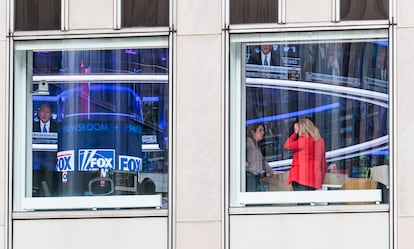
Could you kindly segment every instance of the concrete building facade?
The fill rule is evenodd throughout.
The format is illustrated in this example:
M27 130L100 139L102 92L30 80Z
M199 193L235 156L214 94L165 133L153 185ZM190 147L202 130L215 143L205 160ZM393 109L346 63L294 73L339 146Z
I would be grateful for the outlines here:
M16 249L31 248L148 248L159 249L220 248L224 249L271 248L357 248L400 249L411 248L413 239L411 233L414 226L414 197L411 193L411 177L414 171L410 164L412 130L410 124L414 117L411 107L414 87L411 83L411 51L414 35L414 21L410 12L413 5L410 0L389 0L389 19L344 21L337 19L339 0L279 0L279 22L265 24L239 25L230 23L231 0L169 0L169 26L123 28L119 19L119 0L81 0L61 1L66 11L62 20L62 28L57 30L15 31L15 1L6 0L0 2L0 109L0 158L4 159L0 167L0 248ZM320 32L328 37L330 32L362 31L381 30L387 34L389 59L388 100L389 200L380 204L294 206L290 205L236 205L231 201L234 196L234 142L231 134L234 128L233 109L232 67L235 63L232 44L238 39L244 44L254 44L248 39L251 35L257 43L264 43L266 34ZM29 154L25 140L19 136L28 127L16 125L16 120L26 120L27 116L19 114L16 110L28 111L27 107L20 107L16 100L27 99L28 94L22 95L26 88L19 86L23 82L15 75L18 70L19 51L34 50L49 47L60 50L73 46L80 50L91 48L96 44L106 49L125 49L135 42L142 42L142 47L168 47L168 111L169 115L168 168L166 191L169 201L162 207L142 207L134 200L120 208L57 208L60 204L51 208L21 208L16 192L22 175L18 172ZM82 48L82 40L94 40Z

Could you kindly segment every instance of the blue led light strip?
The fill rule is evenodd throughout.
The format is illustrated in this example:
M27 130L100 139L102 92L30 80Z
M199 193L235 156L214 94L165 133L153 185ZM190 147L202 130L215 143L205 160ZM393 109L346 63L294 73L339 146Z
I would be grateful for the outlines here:
M331 104L317 107L288 113L284 114L282 114L260 118L248 120L246 121L246 125L248 125L256 123L262 123L274 121L291 118L294 117L302 116L318 112L321 112L329 110L336 108L339 108L340 104L337 102Z

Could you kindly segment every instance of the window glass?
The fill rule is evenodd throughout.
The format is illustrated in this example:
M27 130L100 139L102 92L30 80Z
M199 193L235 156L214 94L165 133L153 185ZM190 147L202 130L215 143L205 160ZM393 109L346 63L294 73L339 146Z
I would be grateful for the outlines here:
M169 0L122 0L122 27L148 27L169 26Z
M233 123L231 132L232 170L232 185L234 193L233 205L267 203L350 203L367 200L363 203L388 203L389 127L389 101L388 40L385 33L378 34L372 33L365 39L362 33L350 33L348 37L340 32L329 37L329 33L316 32L311 34L293 33L282 35L265 35L255 38L236 36L232 43L231 102L231 121L241 119L242 123ZM350 189L364 190L350 196L344 190ZM251 192L269 192L260 198ZM308 190L329 190L327 191L306 191ZM339 191L335 196L330 196Z
M254 1L246 0L230 0L230 23L233 24L261 23L276 23L278 19L278 0L258 0Z
M389 0L341 0L340 10L340 14L341 20L363 20L384 19L388 19L389 13Z
M16 114L16 123L26 120L22 130L15 128L16 138L17 147L25 147L20 141L26 144L27 152L25 160L15 159L17 189L15 194L18 198L18 209L88 208L108 207L111 198L119 197L126 200L118 202L116 207L140 207L144 206L165 207L168 195L168 166L169 116L168 47L144 48L130 46L121 48L100 48L80 50L42 49L25 49L17 51L16 91L15 109L27 115ZM65 197L79 197L79 201L60 207L52 199L65 199ZM106 202L88 204L87 198L107 197ZM31 93L24 96L19 90L25 88ZM18 105L22 101L26 102L25 108ZM140 201L139 196L147 196Z
M51 0L15 0L15 30L19 31L40 30L59 30L61 25L61 19L60 15L61 11L61 1Z

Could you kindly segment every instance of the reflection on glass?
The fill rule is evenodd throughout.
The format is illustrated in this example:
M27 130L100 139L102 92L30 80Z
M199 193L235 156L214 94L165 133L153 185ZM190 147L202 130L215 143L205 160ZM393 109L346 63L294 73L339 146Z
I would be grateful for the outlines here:
M47 77L56 77L48 82L47 89L48 94L36 94L32 95L33 111L33 158L32 179L27 179L33 190L27 197L64 196L71 196L160 194L167 198L168 148L168 79L158 80L154 78L141 76L168 76L168 49L159 49L133 49L113 50L28 52L33 54L33 75L38 78ZM32 92L41 93L42 81L34 81ZM105 80L94 80L93 76L110 76ZM116 80L122 76L133 76L129 79ZM79 78L69 78L75 76Z
M154 49L143 49L125 48L127 49L109 50L85 51L44 51L34 52L33 65L33 75L81 75L124 74L159 74L164 75L168 73L168 49L164 48Z
M287 185L287 179L291 167L292 151L284 148L285 141L294 131L294 124L304 118L311 120L319 130L320 136L324 139L326 148L327 172L323 177L324 181L322 188L346 188L345 183L353 180L369 178L377 166L389 164L388 119L388 42L384 40L372 40L370 41L341 41L297 43L249 44L245 46L246 55L245 62L245 117L246 137L249 133L248 127L255 124L264 124L265 132L263 140L258 141L264 159L277 174L261 179L260 183L266 186L255 191L271 190L269 191L292 190L291 186ZM380 182L373 188L382 188L386 192L388 186ZM358 189L369 188L360 185ZM387 201L385 195L382 200Z

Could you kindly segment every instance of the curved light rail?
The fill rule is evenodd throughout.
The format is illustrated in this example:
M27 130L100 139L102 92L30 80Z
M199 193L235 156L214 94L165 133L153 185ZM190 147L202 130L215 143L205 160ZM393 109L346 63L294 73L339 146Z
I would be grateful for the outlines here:
M246 86L250 87L267 88L289 90L303 92L322 94L360 101L373 104L388 109L388 94L381 93L364 89L328 84L299 81L294 81L275 79L251 78L246 78ZM359 155L362 153L371 153L388 149L388 143L389 137L387 135L366 142L326 152L327 162L341 160L354 157ZM271 162L268 164L275 170L286 170L290 168L292 159L288 159ZM246 124L250 121L249 119Z

